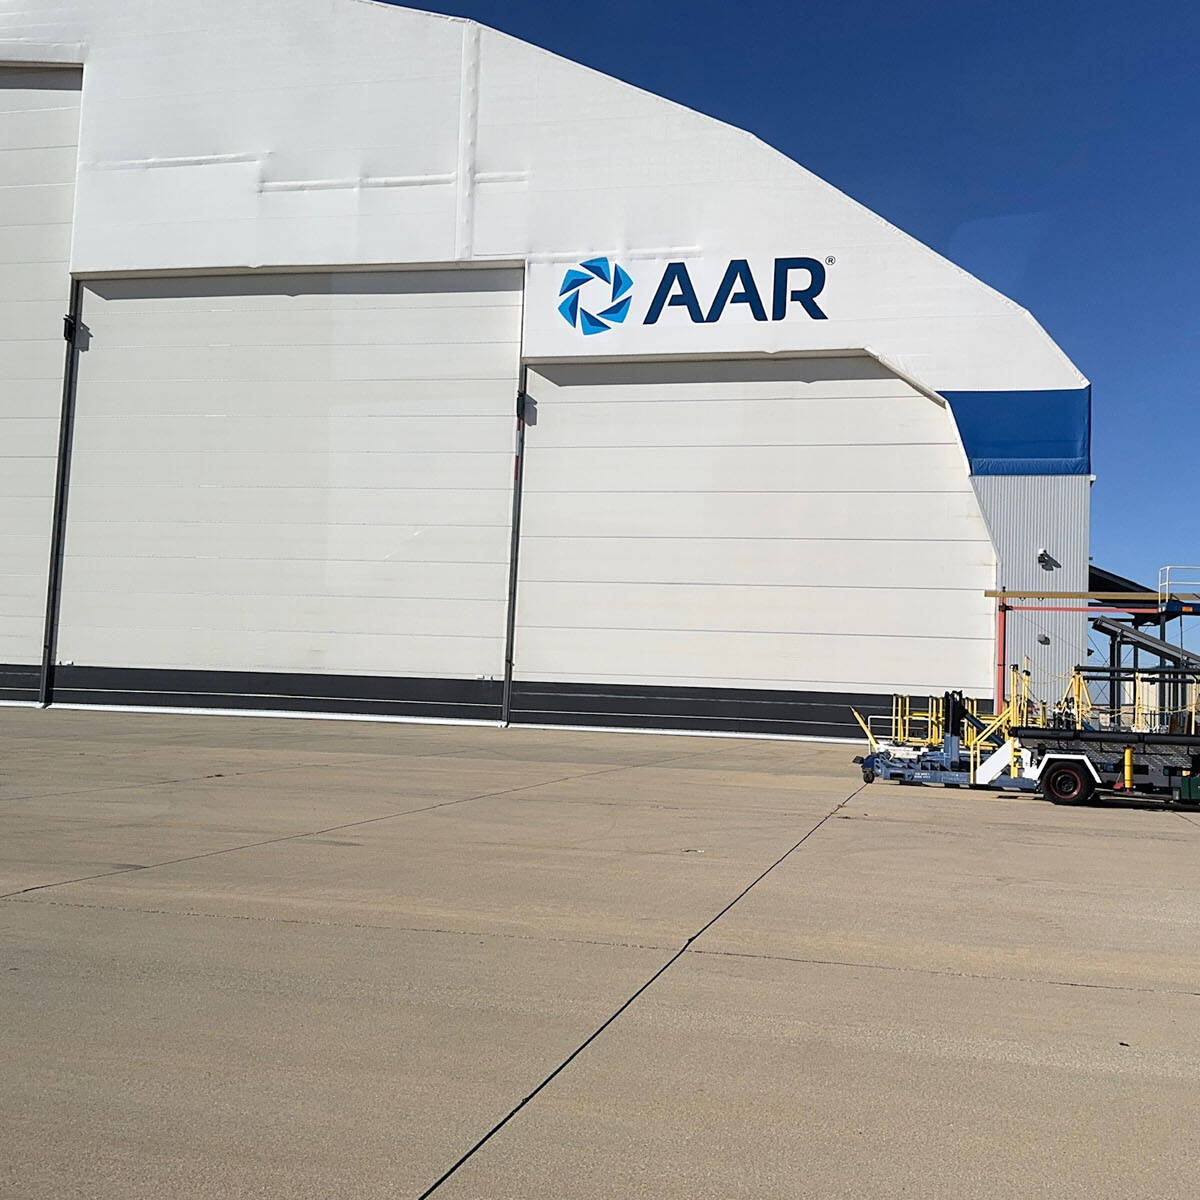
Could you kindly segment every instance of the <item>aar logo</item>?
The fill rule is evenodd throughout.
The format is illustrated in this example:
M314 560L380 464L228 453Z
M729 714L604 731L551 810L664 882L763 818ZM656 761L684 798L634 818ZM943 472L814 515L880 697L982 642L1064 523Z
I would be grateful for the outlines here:
M624 322L629 314L632 297L632 279L622 267L605 257L586 260L565 273L560 289L558 310L568 324L587 335L602 333Z

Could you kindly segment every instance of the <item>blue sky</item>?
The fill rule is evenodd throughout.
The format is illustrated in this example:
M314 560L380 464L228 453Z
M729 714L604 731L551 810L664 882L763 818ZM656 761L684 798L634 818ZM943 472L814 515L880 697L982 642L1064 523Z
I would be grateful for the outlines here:
M1194 480L1200 468L1200 6L1179 2L956 1L816 0L812 3L648 0L565 4L539 0L465 0L423 7L476 19L752 132L1029 309L1093 383L1093 555L1096 563L1154 585L1160 564L1200 562Z

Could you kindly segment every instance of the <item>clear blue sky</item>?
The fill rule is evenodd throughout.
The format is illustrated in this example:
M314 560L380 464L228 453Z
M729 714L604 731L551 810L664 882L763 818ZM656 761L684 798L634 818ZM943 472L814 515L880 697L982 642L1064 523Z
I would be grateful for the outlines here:
M1093 555L1096 563L1154 586L1160 564L1200 562L1195 479L1200 471L1200 5L1178 2L924 0L824 0L737 3L733 0L595 0L587 5L530 0L465 0L423 6L477 20L753 132L811 170L1028 308L1093 383Z

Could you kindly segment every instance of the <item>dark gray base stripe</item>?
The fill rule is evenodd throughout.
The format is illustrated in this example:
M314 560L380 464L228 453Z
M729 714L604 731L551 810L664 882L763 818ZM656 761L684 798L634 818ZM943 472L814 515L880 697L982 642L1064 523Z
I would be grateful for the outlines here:
M63 666L55 670L53 701L59 703L376 715L457 720L500 721L504 686L501 680L479 680ZM563 725L859 739L861 732L849 711L852 705L865 715L890 713L891 697L860 693L552 683L513 681L510 716L512 724ZM0 669L23 673L24 698L37 698L37 667Z
M0 700L11 701L37 701L39 697L40 673L40 665L5 664L0 663Z
M462 720L499 721L501 712L502 682L498 680L404 678L346 675L170 670L73 666L56 668L53 695L54 703L97 704L362 714Z
M865 715L891 713L891 696L858 693L559 683L514 681L509 718L515 724L576 725L793 735L816 737L861 738L861 731L849 710L853 706Z

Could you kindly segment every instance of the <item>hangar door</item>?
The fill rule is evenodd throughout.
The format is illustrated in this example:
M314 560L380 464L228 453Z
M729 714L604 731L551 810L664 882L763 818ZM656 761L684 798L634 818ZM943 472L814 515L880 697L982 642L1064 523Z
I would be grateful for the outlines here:
M42 651L64 357L62 317L69 307L70 281L68 265L71 238L81 75L77 70L0 67L0 701L37 699Z
M80 362L55 688L58 701L355 711L466 719L499 717L504 663L520 310L521 273L505 270L449 270L436 272L335 272L88 282L82 313L90 340Z
M864 356L743 362L539 366L527 381L533 410L526 436L512 719L524 722L713 729L858 737L848 705L880 711L892 691L941 692L949 679L981 696L989 693L994 614L983 592L994 584L994 554L949 412Z

